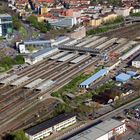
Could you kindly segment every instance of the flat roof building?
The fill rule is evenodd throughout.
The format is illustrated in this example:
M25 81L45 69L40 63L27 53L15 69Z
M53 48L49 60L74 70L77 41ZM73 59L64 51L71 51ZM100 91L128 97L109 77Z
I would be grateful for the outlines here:
M128 81L131 77L130 75L123 73L120 74L116 76L116 81L121 82L123 83Z
M125 73L133 77L134 76L138 73L134 71L128 71Z
M54 132L59 131L62 129L67 127L75 123L76 123L76 116L72 114L62 114L54 118L43 122L26 130L25 131L26 136L30 139L28 140L41 140L39 139L44 138L50 135Z
M117 120L113 119L109 119L109 120L104 121L96 125L92 126L89 128L83 131L68 139L69 140L109 140L114 137L114 136L119 135L125 132L126 128L125 123L123 123Z

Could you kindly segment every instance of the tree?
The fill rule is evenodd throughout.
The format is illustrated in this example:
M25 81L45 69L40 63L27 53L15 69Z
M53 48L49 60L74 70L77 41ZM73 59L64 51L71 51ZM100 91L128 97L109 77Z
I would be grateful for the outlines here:
M48 30L51 30L52 28L51 24L47 21L46 22L46 26Z
M28 140L28 138L26 137L24 132L22 131L17 131L14 135L14 140Z
M21 55L17 55L15 59L15 63L18 64L24 64L25 62L24 57Z
M46 22L39 22L38 24L38 28L39 28L41 32L46 33L47 31L47 27L45 23Z
M38 29L42 32L45 33L52 28L50 24L51 23L46 22L42 21L44 22L38 22L37 17L33 15L32 15L28 17L27 20L32 26Z
M66 104L62 103L61 103L57 105L55 110L56 114L61 114L67 112L71 112L71 107Z
M8 65L6 66L10 67L14 64L14 60L10 57L6 56L7 57L2 58L0 62L1 65Z
M36 16L32 15L28 17L27 20L30 24L36 28L38 28L38 21Z
M17 16L13 16L12 18L13 24L14 29L19 30L20 29L22 25L20 20L19 20Z
M21 130L19 131L18 131L14 133L7 135L5 139L8 140L29 140L25 135L25 133Z

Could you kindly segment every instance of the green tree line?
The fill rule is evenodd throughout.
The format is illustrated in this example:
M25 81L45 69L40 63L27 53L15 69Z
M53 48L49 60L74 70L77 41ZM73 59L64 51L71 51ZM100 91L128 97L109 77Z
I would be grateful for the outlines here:
M19 55L18 54L15 58L7 57L9 56L3 57L0 61L0 67L1 69L0 70L1 72L11 69L13 65L24 64L25 62L23 56Z
M46 33L48 31L52 28L49 22L41 21L43 22L38 22L37 17L33 15L32 15L27 18L27 22L28 22L34 27L40 30L41 32Z
M120 0L106 0L107 3L114 5L119 5L123 2ZM101 3L101 4L105 2L104 0L91 0L91 3Z

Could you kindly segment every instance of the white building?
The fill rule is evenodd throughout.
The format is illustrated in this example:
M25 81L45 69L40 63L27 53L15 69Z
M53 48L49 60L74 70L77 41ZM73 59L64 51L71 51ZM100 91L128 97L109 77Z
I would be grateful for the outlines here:
M25 62L30 64L34 64L44 59L45 58L46 58L55 53L59 51L58 48L44 48L46 49L39 50L39 51L32 54L31 56L25 57Z
M115 136L119 135L125 132L126 131L126 127L125 123L119 121L114 119L109 119L111 120L102 121L104 122L99 122L99 124L93 126L72 137L69 139L67 140L109 140Z
M39 124L26 130L25 131L26 136L30 139L28 140L41 140L39 139L44 138L48 136L57 131L61 131L60 130L69 126L75 123L76 123L76 116L72 114L62 114L52 119Z
M20 42L16 42L16 47L19 51L21 53L30 53L27 48L31 46L38 48L36 47L42 47L40 46L45 47L51 47L51 45L54 40L36 40L34 41L28 41Z
M45 47L43 48L48 47L50 47L57 46L69 40L70 38L66 36L62 36L55 39L47 40L42 40L28 41L20 42L16 42L16 47L20 53L32 53L28 50L28 46L29 48L32 47L37 48L35 49L35 53L39 48Z
M132 66L137 67L135 68L140 68L140 54L139 56L135 58L132 62Z
M132 11L134 13L139 13L140 11L140 6L138 5L134 6L134 7Z
M130 10L132 9L126 8L117 8L116 10L115 8L115 13L119 16L121 16L126 17L130 15Z
M64 17L54 20L48 22L53 26L58 27L71 27L77 24L78 22L76 18L77 17Z

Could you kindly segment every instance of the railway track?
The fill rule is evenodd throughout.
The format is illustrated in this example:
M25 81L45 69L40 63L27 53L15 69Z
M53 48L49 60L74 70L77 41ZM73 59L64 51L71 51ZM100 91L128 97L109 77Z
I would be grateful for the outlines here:
M24 97L17 97L14 101L7 104L2 108L0 110L0 115L2 118L0 119L0 123L3 124L0 128L2 128L3 125L11 122L12 121L11 118L13 117L15 118L20 112L21 114L23 110L24 111L25 108L28 109L33 105L34 106L37 102L34 104L32 104L36 101L37 97L45 94L49 94L57 88L64 85L67 81L71 80L72 76L73 76L84 69L85 68L91 64L89 64L82 68L82 69L77 66L80 65L85 65L85 61L87 61L87 59L75 65L73 64L69 64L69 61L71 60L62 63L56 66L52 69L50 69L44 74L43 72L42 76L46 78L43 79L47 79L48 78L47 75L50 78L54 77L58 81L57 85L56 85L44 93L39 92L35 91L31 91L30 93L26 94L27 98L27 99L22 98ZM19 94L20 96L20 90L19 92L16 92L13 94L17 96ZM62 72L60 74L59 71L61 68ZM61 78L58 77L62 76L61 77ZM21 94L23 94L22 92ZM10 99L10 96L9 97Z
M23 117L19 119L14 122L10 123L9 127L7 128L8 127L4 128L8 131L12 131L10 130L14 131L20 129L24 129L36 124L33 123L33 121L34 119L37 123L40 119L40 117L38 118L34 116L39 113L37 112L40 110L42 110L43 106L41 106L36 110L38 111L34 111L27 115L25 115L27 116L23 118ZM52 103L48 104L47 105L47 114L45 110L45 113L43 109L43 111L40 111L45 114L46 117L53 112L53 110L55 107L55 105L52 106ZM44 119L44 114L43 117ZM57 104L56 102L55 104Z
M138 34L139 36L140 32L139 29L140 31L140 27L139 23L137 24L135 24L127 26L117 29L114 30L107 33L102 34L102 36L116 37L123 38L127 38L133 40L137 37Z
M7 92L12 88L9 86L4 86L4 87L0 89L0 97L3 96L3 93Z
M23 73L27 73L25 72L29 73L27 72L33 69L35 69L44 65L49 62L47 61L49 60L44 60L42 61L37 63L33 65L31 65L21 71L17 72L18 76L19 75Z
M33 100L29 100L33 95L34 93L36 98L39 92L35 91L37 92L28 92L27 97L28 95L28 99L24 100L26 99L22 97L17 98L14 102L12 102L6 106L4 108L0 109L0 123L2 124L7 121L12 117L13 117L23 110L23 108L25 108L34 102L31 101ZM8 110L10 106L10 111L9 109L7 113L7 108Z
M27 71L20 74L17 74L22 77L23 76L29 76L30 78L30 74L34 74L42 70L43 68L48 67L54 63L56 62L53 61L46 61L49 63L43 63L41 67L40 65L35 67L30 70Z
M0 100L0 102L1 104L9 99L13 96L16 96L17 94L18 93L20 94L18 96L22 94L23 93L19 93L19 91L20 92L23 90L22 87L18 87L20 88L16 88L11 90L4 95L9 95ZM12 102L9 104L8 104L1 109L0 112L1 114L1 111L5 111L4 110L9 108L7 107L9 107L16 103L15 101L13 102ZM56 65L57 70L58 70L59 67L63 65L61 64L57 66ZM56 69L52 68L54 69L50 69L49 72L52 72L54 70L56 70ZM48 75L51 75L49 74L47 70ZM43 76L47 73L44 74L43 72ZM66 64L68 63L63 63ZM50 77L51 77L52 76L50 76ZM37 78L37 77L36 76L36 78ZM14 91L15 91L15 92L14 93ZM18 99L17 98L17 100L18 100Z
M59 72L61 66L62 68L66 65L69 65L67 63L63 63L63 64L56 65L55 67L50 69L47 71L47 70L43 72L44 71L40 71L40 73L38 73L35 75L34 76L31 80L29 80L20 86L19 87L15 87L15 88L10 86L6 86L3 90L1 90L2 95L3 95L0 99L0 103L4 100L8 100L6 99L12 96L16 93L18 89L22 89L23 86L37 79L38 78L43 78L44 77L51 78L51 75L54 75L55 72L54 71L58 70ZM4 96L9 95L6 97ZM1 99L4 98L3 100Z

